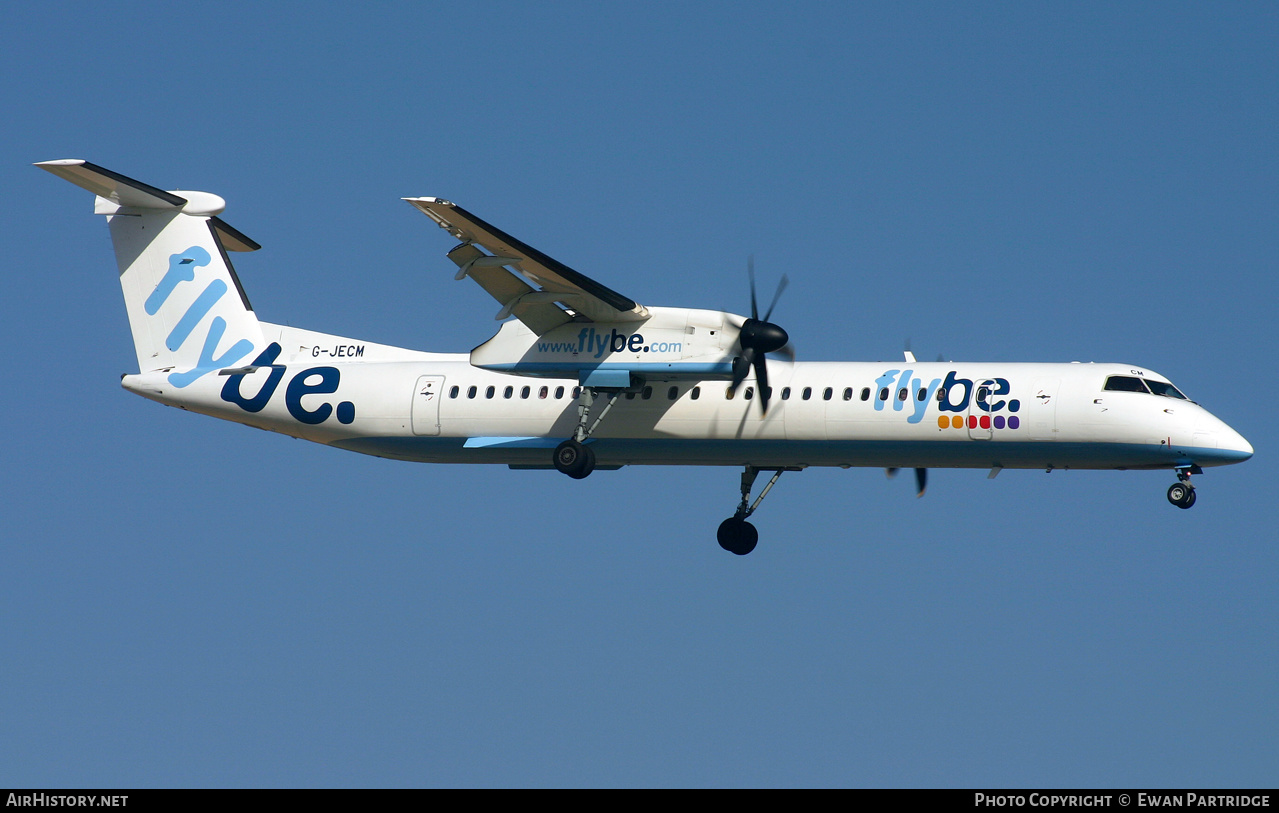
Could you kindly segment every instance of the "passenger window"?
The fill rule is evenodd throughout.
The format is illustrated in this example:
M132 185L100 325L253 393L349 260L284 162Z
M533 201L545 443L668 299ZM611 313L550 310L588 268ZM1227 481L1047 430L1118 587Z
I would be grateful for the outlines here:
M671 386L668 390L668 400L673 401L677 399L678 395L678 386Z
M538 397L541 399L547 399L549 391L549 386L543 386L539 389L539 393Z
M1108 391L1147 392L1146 387L1141 379L1128 376L1110 376L1105 383L1104 390Z
M477 387L473 385L468 388L467 395L468 399L474 399L477 394Z
M845 388L843 394L843 398L846 402L852 400L853 392L853 388Z
M752 399L754 392L754 387L747 387L744 393L745 400L749 401Z
M908 393L907 389L903 387L899 391L897 397L899 401L906 401L908 397Z
M860 397L862 401L868 401L870 396L871 389L867 387L862 389Z
M786 387L782 389L781 398L783 400L788 400L790 396L791 392L791 387Z
M946 388L942 387L936 391L936 400L940 403L946 400L947 391Z
M555 391L555 399L562 399L564 395L565 389L563 386L558 386Z
M455 385L450 388L450 398L455 399L458 397L460 390L459 386Z
M885 401L888 399L889 391L887 387L883 387L879 392L878 397L880 401Z
M828 387L823 390L823 399L828 401L832 399L833 393L833 388Z
M524 386L521 391L521 398L525 399L529 398L531 390L529 386Z
M652 386L645 386L642 393L642 399L647 400L651 398L653 391Z
M698 400L700 396L700 386L695 386L691 391L691 400Z
M917 391L917 400L921 402L925 401L927 398L927 393L925 389L922 388Z
M804 387L802 394L802 400L810 400L812 395L812 387Z
M489 399L493 398L495 394L495 386L488 386L486 389L485 397Z
M725 396L727 400L731 400L734 398L735 392L733 387L729 386L726 390Z
M579 386L575 386L572 391L572 398L575 400L580 398L582 388Z
M509 399L513 396L514 389L513 386L507 386L504 390L504 398Z

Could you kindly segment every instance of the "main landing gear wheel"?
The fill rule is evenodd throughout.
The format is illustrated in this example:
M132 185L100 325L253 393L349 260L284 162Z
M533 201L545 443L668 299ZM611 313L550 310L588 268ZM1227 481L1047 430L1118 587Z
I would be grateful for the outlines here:
M578 422L572 437L558 445L553 456L553 465L559 471L575 479L583 479L593 471L596 465L595 451L584 443L599 425L612 407L623 390L619 388L607 390L608 400L593 423L589 423L590 412L596 396L596 389L588 387L582 387L579 394L578 413Z
M746 555L754 550L758 541L758 533L755 527L746 520L734 517L725 520L719 527L717 533L718 542L723 549L737 555Z
M1197 500L1195 490L1188 482L1178 482L1169 487L1167 493L1167 497L1170 503L1182 509L1187 509L1193 506Z
M785 470L800 470L796 468L764 469L773 472L771 479L753 503L750 502L750 494L755 480L761 469L747 465L741 479L741 501L734 516L722 522L717 531L717 540L723 549L737 555L747 555L755 549L759 537L756 528L746 520L754 512Z
M592 449L573 439L569 439L559 444L554 453L554 465L557 470L575 479L582 479L586 477L593 471L596 462L595 455Z

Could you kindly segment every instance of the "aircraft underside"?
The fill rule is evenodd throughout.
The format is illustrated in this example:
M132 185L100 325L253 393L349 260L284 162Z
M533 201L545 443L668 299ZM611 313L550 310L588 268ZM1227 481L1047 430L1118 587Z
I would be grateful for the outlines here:
M686 439L597 438L585 443L593 450L596 469L613 469L629 465L752 466L766 468L846 467L911 468L1149 470L1174 468L1186 458L1186 450L1171 451L1165 446L1150 444L1020 442L981 442L849 440L804 441L731 439L690 441ZM478 438L368 437L332 441L329 446L390 459L432 463L497 464L523 469L555 469L551 453L561 442L561 438L507 437ZM1190 450L1201 465L1221 465L1215 462L1219 449Z

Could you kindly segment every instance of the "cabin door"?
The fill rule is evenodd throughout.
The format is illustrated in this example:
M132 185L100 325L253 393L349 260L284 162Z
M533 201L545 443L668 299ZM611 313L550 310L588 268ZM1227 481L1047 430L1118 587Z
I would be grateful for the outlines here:
M992 417L988 407L998 384L991 379L974 380L972 396L969 400L968 412L966 418L968 435L970 439L981 440L990 440L993 436Z
M436 436L440 434L439 407L444 391L444 376L419 376L415 387L411 412L413 434L421 436Z

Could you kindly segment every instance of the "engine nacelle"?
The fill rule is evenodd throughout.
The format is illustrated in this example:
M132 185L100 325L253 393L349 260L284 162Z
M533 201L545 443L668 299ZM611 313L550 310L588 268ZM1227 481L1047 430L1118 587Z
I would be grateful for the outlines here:
M649 308L648 320L615 323L571 322L538 336L517 319L504 323L495 336L471 352L471 364L480 368L523 375L554 378L576 378L584 384L605 387L631 387L639 380L660 381L686 379L731 379L739 327L745 318L718 311L675 308Z

